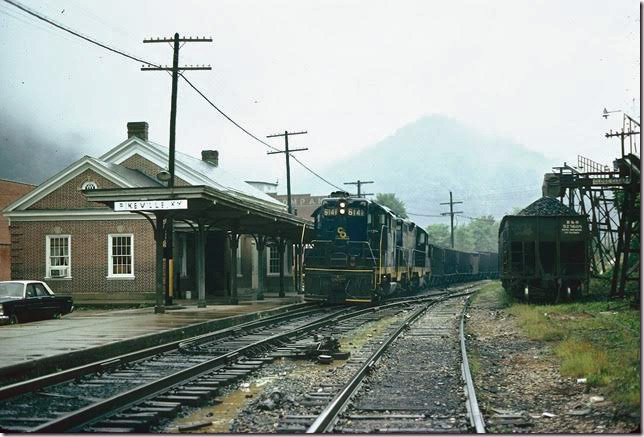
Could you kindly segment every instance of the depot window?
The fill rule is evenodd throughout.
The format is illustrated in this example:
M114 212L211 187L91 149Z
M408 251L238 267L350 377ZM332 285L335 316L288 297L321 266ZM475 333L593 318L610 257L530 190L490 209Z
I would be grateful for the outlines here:
M67 279L71 278L71 235L48 235L46 238L46 279Z
M133 234L110 234L108 237L108 278L123 279L130 279L134 278L133 261Z
M268 246L268 252L267 261L268 267L267 274L270 276L274 276L279 275L279 250L277 246ZM291 265L287 251L288 246L287 244L285 249L284 264L284 275L290 275L290 265Z

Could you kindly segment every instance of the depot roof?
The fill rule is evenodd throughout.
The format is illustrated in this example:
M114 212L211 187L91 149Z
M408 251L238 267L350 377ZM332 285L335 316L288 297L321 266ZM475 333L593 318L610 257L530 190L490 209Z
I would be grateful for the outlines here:
M149 210L133 212L145 215L150 218L157 214L163 217L171 217L176 220L184 220L192 224L200 222L214 228L244 234L260 234L275 237L282 236L294 242L309 241L313 227L312 223L282 210L242 199L209 186L204 185L167 188L163 187L96 189L83 191L87 200L102 203L112 208L116 202L132 202L177 199L186 199L188 204L187 209Z

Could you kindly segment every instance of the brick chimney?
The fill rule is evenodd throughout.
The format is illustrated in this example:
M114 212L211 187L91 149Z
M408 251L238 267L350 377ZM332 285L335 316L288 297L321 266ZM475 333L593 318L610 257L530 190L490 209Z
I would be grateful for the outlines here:
M148 139L148 122L128 122L127 124L128 134L128 138L135 136L145 141L149 140Z
M219 154L217 150L202 150L201 154L202 158L202 161L208 162L209 163L216 167L218 167L218 161Z

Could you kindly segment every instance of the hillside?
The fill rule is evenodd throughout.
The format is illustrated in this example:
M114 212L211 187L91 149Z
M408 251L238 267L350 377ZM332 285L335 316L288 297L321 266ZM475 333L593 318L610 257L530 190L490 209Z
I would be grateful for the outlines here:
M323 169L325 177L335 181L372 180L377 183L364 186L363 192L393 192L404 201L409 212L432 215L437 215L448 210L448 206L438 204L449 200L449 190L453 191L454 199L465 202L454 207L468 216L492 215L499 218L516 207L523 207L540 197L543 174L556 164L543 156L509 140L484 135L450 118L435 115L422 118L397 130L393 135L341 162L335 162ZM447 223L446 218L411 216L420 225L431 223ZM312 180L302 182L303 187L315 192L314 185L319 191L319 184Z

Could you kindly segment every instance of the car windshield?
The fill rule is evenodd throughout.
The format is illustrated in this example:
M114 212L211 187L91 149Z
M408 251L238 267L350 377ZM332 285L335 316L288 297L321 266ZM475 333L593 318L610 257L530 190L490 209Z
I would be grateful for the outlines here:
M22 283L12 282L5 283L0 283L0 297L12 297L23 298L23 290L24 286Z

